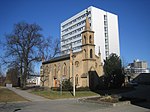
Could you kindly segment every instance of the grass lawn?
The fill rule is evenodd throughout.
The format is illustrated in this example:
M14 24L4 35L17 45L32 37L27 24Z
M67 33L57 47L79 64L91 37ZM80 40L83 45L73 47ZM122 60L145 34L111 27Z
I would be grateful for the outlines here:
M58 91L44 90L42 91L32 91L31 93L41 96L46 97L44 98L54 99L69 98L73 98L77 97L75 98L90 96L99 95L95 93L90 91L78 91L76 92L76 96L75 97L68 91L63 91L61 96L61 93Z
M22 97L11 91L6 88L4 88L0 87L0 102L9 102L22 101L28 101Z

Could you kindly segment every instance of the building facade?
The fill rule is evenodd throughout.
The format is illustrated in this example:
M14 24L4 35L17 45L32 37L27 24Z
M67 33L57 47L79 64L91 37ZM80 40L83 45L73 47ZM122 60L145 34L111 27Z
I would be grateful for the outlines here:
M76 87L89 87L89 71L94 71L94 73L96 72L98 76L104 75L103 74L103 66L101 62L101 54L99 51L99 55L95 55L94 35L94 30L93 32L90 28L90 24L87 16L84 30L81 34L82 36L82 50L81 50L77 52L73 52L72 47L70 50L70 54L69 54L54 58L48 61L44 61L42 62L41 71L41 84L47 87L59 87L62 81L68 79L70 79L72 82L74 77ZM93 80L92 80L93 82L95 81Z
M119 57L120 55L119 39L118 22L118 16L114 14L110 13L100 9L91 6L86 9L80 12L72 17L61 23L61 49L62 55L69 54L70 50L70 45L72 42L72 47L74 52L77 52L82 50L82 39L81 32L83 32L85 24L86 14L87 9L89 12L89 16L88 14L90 24L90 28L94 31L95 39L94 44L96 45L95 48L95 52L98 56L99 48L100 46L101 56L102 60L109 56L112 53L116 53Z
M149 73L150 72L148 68L148 63L145 61L141 61L137 59L138 60L134 60L133 63L129 63L128 65L125 69L126 72L129 73L133 73L137 74L144 73Z

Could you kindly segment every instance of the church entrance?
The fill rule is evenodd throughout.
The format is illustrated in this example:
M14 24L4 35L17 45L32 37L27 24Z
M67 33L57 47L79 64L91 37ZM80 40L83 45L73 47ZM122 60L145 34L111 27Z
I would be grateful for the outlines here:
M100 83L100 79L96 71L91 71L87 72L89 73L89 86L90 90L97 90Z

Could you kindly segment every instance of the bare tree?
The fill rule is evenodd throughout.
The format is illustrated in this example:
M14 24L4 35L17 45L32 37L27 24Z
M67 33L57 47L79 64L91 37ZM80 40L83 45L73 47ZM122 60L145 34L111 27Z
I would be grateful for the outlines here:
M50 57L51 58L55 57L60 54L60 40L61 39L57 38L52 42L51 46L52 44L52 49Z
M12 33L8 35L6 35L6 42L5 46L6 50L5 55L5 62L10 65L17 65L20 69L21 83L22 87L25 87L26 85L26 79L29 74L31 64L37 61L41 61L40 48L44 43L44 41L43 37L40 32L41 31L41 27L36 24L32 24L24 23L25 22L21 23L15 24L14 29Z
M60 54L60 41L59 40L61 39L58 38L52 39L52 37L49 37L44 40L45 41L40 47L40 49L42 54L41 54L45 60L48 60L57 56Z
M20 23L14 25L14 27L12 33L6 35L6 41L4 45L3 43L5 54L1 59L3 59L3 63L7 64L9 68L10 67L17 67L19 68L21 87L25 87L26 85L26 80L29 75L31 72L33 67L31 66L36 62L40 62L43 56L44 57L46 61L47 60L58 55L60 52L60 44L59 39L44 38L41 33L41 29L42 30L40 26L36 24L29 24L24 22L20 22Z

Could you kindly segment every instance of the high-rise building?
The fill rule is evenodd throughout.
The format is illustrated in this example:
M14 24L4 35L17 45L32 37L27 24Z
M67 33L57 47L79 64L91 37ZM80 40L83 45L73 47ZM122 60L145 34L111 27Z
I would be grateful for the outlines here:
M100 9L91 6L86 9L80 12L72 17L61 23L61 49L62 55L68 54L70 51L70 47L72 44L73 51L76 52L80 51L81 49L82 42L81 37L81 33L84 29L85 25L85 21L87 12L88 10L88 16L90 23L91 31L92 29L95 33L94 34L95 39L94 44L96 45L95 48L95 53L98 55L100 49L102 60L109 56L112 53L116 53L119 57L120 55L119 39L118 22L118 16L114 14L110 13Z

